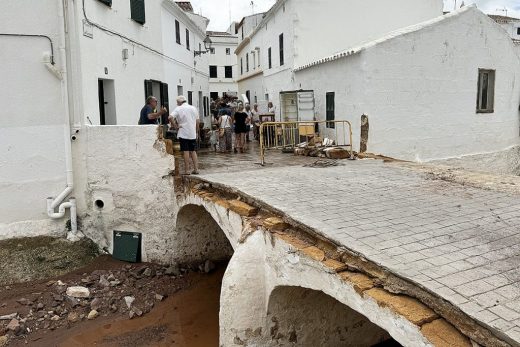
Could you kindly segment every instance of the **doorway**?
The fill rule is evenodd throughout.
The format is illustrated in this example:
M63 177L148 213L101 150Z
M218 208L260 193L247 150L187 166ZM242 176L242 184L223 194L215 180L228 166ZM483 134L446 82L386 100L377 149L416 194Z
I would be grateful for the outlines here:
M116 113L115 94L115 88L113 80L103 79L98 79L98 89L99 111L99 125L116 125L117 123Z

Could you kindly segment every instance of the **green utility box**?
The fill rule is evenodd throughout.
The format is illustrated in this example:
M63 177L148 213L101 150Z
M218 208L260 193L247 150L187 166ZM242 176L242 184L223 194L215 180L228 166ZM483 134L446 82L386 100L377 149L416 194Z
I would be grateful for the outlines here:
M141 249L142 235L141 233L113 230L113 258L124 261L136 263L141 261Z

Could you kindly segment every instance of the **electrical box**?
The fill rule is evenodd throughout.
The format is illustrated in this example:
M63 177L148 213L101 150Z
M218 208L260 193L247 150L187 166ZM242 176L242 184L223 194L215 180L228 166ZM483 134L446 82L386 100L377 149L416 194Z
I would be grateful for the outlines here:
M113 252L112 256L116 259L129 262L136 263L141 261L141 251L142 235L141 233L113 230Z

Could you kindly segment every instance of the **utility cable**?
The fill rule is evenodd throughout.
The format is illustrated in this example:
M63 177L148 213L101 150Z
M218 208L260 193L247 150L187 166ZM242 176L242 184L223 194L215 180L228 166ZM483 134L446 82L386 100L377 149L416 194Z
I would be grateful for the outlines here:
M17 37L29 37L44 38L48 40L50 44L51 52L51 64L55 66L54 55L54 47L52 39L48 36L39 34L23 34L5 33L0 33L0 36Z

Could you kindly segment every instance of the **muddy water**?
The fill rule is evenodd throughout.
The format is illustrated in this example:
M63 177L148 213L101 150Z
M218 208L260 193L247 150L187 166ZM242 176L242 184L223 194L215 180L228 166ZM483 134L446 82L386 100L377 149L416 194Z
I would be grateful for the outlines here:
M54 346L70 347L99 346L107 347L112 346L152 346L207 347L218 346L218 320L220 289L224 268L210 275L201 275L194 286L188 290L182 291L167 299L143 317L131 320L121 320L110 322L104 322L98 326L87 328L64 337L60 342L54 341Z

